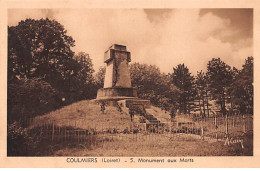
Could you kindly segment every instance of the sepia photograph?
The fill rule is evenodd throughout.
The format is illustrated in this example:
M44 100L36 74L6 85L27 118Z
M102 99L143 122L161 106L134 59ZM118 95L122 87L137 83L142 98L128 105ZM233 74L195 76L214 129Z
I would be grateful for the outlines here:
M52 2L45 0L33 1L13 0L15 1L0 0L0 98L0 167L10 168L235 168L248 168L259 167L260 151L260 129L258 112L260 111L258 89L260 81L259 77L260 55L260 9L258 0L246 1L225 0L218 2L207 0L171 0L166 2L153 0L124 1L120 0L59 0Z
M253 48L253 8L194 8L190 9L174 8L155 9L151 8L93 9L61 9L23 8L21 9L8 9L8 56L7 109L7 156L48 156L133 157L224 156L253 156L254 87L253 70L254 63Z

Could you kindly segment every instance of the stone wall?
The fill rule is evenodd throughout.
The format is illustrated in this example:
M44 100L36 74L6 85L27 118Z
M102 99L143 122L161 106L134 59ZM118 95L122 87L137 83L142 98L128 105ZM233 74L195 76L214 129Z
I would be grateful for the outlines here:
M101 88L103 89L99 89L97 93L97 99L104 98L104 97L108 98L115 97L121 98L119 97L137 97L137 93L136 89L132 88Z

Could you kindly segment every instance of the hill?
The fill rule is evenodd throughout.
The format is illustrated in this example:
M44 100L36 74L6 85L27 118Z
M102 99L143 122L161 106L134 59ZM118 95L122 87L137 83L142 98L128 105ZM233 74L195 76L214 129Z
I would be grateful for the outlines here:
M44 115L35 117L32 125L52 124L53 122L57 126L63 126L80 128L85 129L90 128L94 128L100 130L110 128L124 129L127 127L131 127L131 122L130 115L124 112L120 112L117 107L106 105L104 113L101 112L100 108L100 104L93 100L83 100L64 107L60 109L51 112Z

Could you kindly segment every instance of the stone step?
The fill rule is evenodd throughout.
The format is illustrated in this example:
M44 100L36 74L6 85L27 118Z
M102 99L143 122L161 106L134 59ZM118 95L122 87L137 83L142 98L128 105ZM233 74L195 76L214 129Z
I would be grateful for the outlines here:
M147 120L156 120L158 119L153 116L154 115L147 114L146 117Z
M160 122L155 116L151 114L146 110L146 116L145 116L148 121L152 124L158 125L159 123L160 125Z
M157 120L157 118L150 114L146 114L146 118L149 120Z
M155 124L159 124L161 122L157 120L149 120L150 123Z

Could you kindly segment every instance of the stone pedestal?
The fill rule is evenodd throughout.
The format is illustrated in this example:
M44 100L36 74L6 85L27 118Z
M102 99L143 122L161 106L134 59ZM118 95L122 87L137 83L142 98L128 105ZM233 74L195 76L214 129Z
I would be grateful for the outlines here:
M146 108L150 108L151 106L150 101L148 100L139 99L135 98L137 99L129 99L119 100L118 103L120 105L123 107L127 108L131 108L129 107L135 105L140 105L145 107Z
M103 88L98 90L97 95L97 99L116 99L120 100L118 99L133 98L137 98L137 93L135 88L123 88L113 87L111 88Z

